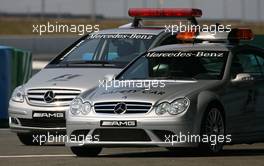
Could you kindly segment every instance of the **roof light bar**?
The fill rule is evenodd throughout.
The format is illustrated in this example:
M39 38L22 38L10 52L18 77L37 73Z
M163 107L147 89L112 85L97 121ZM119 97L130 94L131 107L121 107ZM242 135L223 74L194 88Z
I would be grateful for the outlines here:
M202 10L193 8L129 8L128 12L129 16L134 17L134 20L132 26L135 27L139 27L142 18L157 18L161 19L165 18L184 18L188 20L193 24L198 25L198 23L196 19L196 17L201 17L202 15Z
M134 17L201 17L202 15L202 10L193 8L130 8L128 12L129 16Z
M196 31L179 32L176 37L178 39L184 41L193 41L197 39L198 40L216 42L226 42L228 41L232 43L237 43L242 40L252 40L254 37L254 35L251 29L243 28L237 28L233 29L229 32L218 32L214 33L210 32L194 32Z
M251 29L245 28L234 28L236 29L232 29L228 36L228 39L231 41L248 40L253 40L254 38L254 34Z
M187 41L194 41L196 37L196 35L197 33L193 31L189 31L191 32L182 32L178 33L176 37L178 40Z

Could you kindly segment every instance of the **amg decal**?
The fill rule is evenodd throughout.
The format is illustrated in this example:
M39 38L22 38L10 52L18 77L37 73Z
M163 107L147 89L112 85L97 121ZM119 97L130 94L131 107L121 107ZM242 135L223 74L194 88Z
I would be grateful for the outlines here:
M135 121L129 120L131 121L101 121L101 126L108 127L135 127L136 125L136 121Z
M33 114L33 118L63 118L64 117L64 113L60 112L59 114L58 112L54 113L40 112L36 112L34 113Z

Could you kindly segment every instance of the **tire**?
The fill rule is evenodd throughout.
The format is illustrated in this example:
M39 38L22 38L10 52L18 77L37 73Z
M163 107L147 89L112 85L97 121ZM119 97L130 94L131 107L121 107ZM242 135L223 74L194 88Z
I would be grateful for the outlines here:
M206 113L205 114L202 121L201 128L201 137L203 137L203 135L207 135L209 137L213 136L214 134L217 138L217 136L221 135L225 136L225 125L223 113L221 112L219 108L215 107L210 107ZM223 148L224 142L220 142L216 141L214 146L212 143L208 142L201 142L199 146L199 149L204 152L207 153L216 153L220 152Z
M81 157L94 157L98 156L98 154L102 151L102 147L71 147L72 154L73 152L76 156Z
M31 146L35 146L39 145L40 146L39 142L35 141L32 140L34 140L33 135L32 133L18 133L17 135L21 143L25 145Z
M173 147L166 147L167 150L171 152L177 152L179 150Z
M188 152L192 150L192 148L186 147L166 147L167 150L173 153L178 154L186 154L184 153Z

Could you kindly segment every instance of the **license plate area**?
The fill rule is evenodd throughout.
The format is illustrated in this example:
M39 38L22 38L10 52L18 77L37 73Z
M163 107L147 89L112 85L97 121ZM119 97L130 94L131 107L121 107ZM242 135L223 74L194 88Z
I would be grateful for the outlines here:
M100 126L103 127L136 127L137 125L137 121L135 120L104 120L100 121Z
M38 119L53 120L65 120L65 112L59 112L55 111L57 112L49 111L33 111L32 114L32 118L34 119Z

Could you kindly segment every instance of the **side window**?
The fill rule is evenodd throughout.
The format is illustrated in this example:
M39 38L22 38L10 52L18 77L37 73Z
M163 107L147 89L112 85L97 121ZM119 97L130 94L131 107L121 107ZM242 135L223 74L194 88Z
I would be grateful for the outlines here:
M262 73L260 69L260 67L255 54L253 53L239 53L235 55L232 62L231 71L232 78L235 78L236 75L240 73L248 73L254 76L258 76L262 75Z
M159 45L161 46L166 45L174 44L183 43L175 37L177 36L175 35L171 35L169 36L164 39L163 40Z
M258 56L256 56L257 59L261 67L262 72L264 75L264 57Z

